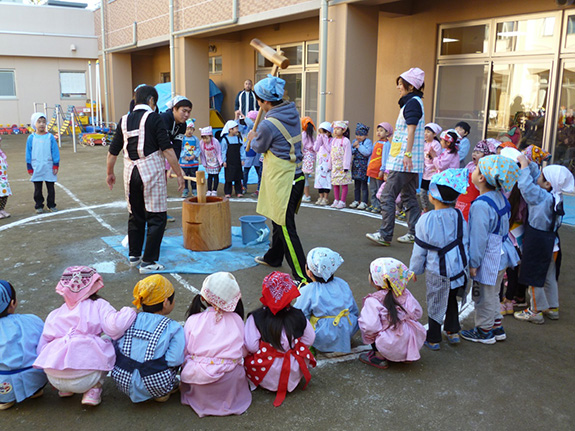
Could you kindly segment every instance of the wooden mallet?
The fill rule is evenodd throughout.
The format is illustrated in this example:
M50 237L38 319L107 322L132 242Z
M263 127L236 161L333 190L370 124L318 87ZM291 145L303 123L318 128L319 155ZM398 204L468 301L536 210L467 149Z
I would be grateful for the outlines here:
M206 203L206 191L207 187L205 177L205 171L196 171L196 177L183 176L183 179L191 181L196 182L197 194L197 203ZM172 173L171 175L172 179L178 177Z
M286 69L289 65L289 59L283 55L283 51L277 50L277 51L262 42L259 39L255 38L250 43L250 45L269 61L273 63L271 74L273 76L277 76L279 69ZM252 130L257 132L257 127L261 121L263 114L263 110L260 108ZM246 152L249 151L251 141L248 141L246 145Z

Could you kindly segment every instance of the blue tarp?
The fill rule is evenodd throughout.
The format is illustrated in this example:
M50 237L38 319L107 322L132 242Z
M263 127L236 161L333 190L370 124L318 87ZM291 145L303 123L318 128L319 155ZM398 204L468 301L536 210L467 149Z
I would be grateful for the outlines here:
M159 263L163 264L166 268L158 273L185 273L210 274L216 271L224 271L231 272L255 266L254 257L264 254L268 248L268 240L256 245L245 246L242 241L241 230L240 226L232 226L232 246L224 250L204 252L195 252L184 248L182 229L169 229L165 234L161 246L161 251ZM102 240L116 251L128 259L128 249L122 246L123 235L103 237Z
M221 112L221 110L223 102L224 95L214 82L210 79L209 82L209 95L210 99L214 102L211 105L216 111Z
M171 98L171 83L166 83L157 84L155 87L158 92L158 107L161 112L167 111L166 104ZM219 112L221 112L223 101L224 95L214 82L210 78L209 83L209 96L213 101L213 107Z

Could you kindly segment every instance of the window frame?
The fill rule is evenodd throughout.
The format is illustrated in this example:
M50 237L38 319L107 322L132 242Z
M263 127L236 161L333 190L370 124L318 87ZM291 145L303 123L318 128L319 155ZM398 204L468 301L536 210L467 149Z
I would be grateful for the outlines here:
M223 74L223 56L221 55L213 55L209 56L209 74L212 75L219 75ZM222 64L220 71L216 70L216 58L220 58L221 60L221 66Z
M86 70L68 70L64 69L58 71L60 98L64 100L86 100L88 97L88 86L86 80ZM64 93L63 91L62 78L62 74L83 74L84 78L84 93L80 94Z
M16 69L6 68L0 68L0 72L11 72L12 76L12 81L13 85L14 93L13 95L0 95L0 99L3 100L12 100L17 99L17 84L16 73Z

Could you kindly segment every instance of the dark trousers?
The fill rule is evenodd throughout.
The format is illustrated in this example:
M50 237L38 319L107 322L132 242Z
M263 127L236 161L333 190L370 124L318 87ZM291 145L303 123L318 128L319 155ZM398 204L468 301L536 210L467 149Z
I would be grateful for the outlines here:
M8 196L2 196L4 197L0 197L0 211L3 211L5 209L8 198Z
M459 314L457 299L457 293L460 289L451 289L449 293L448 302L444 323L444 330L449 333L456 333L460 331ZM426 340L431 343L438 343L442 341L441 326L441 322L438 322L428 317L428 328Z
M264 256L264 260L273 267L280 267L285 257L292 271L293 278L297 281L306 281L305 270L306 257L296 229L295 216L302 198L305 183L303 174L296 174L295 181L289 199L286 215L286 226L281 226L272 221L272 241L270 247Z
M196 178L196 173L199 169L196 167L186 167L182 169L185 175L186 176L192 177ZM196 191L196 182L187 180L185 180L185 190L189 190L189 184L187 183L191 183L191 189L192 191Z
M208 174L208 191L217 191L219 184L219 174Z
M145 238L145 247L142 261L146 263L154 263L159 259L160 251L160 247L163 237L167 220L167 212L150 212L146 211L144 199L144 186L137 167L134 167L132 173L129 186L129 198L131 209L128 224L129 255L137 257L142 255L142 251Z
M520 264L514 268L507 268L506 272L507 276L507 287L504 297L510 301L516 298L522 299L525 298L526 294L527 285L519 283L519 276ZM504 282L502 282L500 298L502 300L503 298Z
M34 193L35 209L42 209L44 206L43 185L43 181L34 182ZM45 181L46 186L47 190L47 208L51 209L56 207L55 200L55 189L54 182Z
M235 180L231 181L226 181L224 185L224 194L227 195L231 195L232 191L232 184L235 191L236 195L243 194L242 186L242 182L239 180Z
M368 184L367 180L363 180L355 179L354 182L354 200L358 202L368 203Z
M415 226L421 214L421 211L416 196L416 192L419 182L419 174L413 173L390 171L381 197L382 223L379 232L381 237L386 241L392 241L395 224L395 217L396 197L401 194L401 200L407 211L408 233L415 235Z
M252 167L244 167L243 170L243 185L247 192L248 182L249 172L251 168ZM257 190L259 190L261 182L261 172L262 174L261 166L251 166L255 169L258 176L258 183Z

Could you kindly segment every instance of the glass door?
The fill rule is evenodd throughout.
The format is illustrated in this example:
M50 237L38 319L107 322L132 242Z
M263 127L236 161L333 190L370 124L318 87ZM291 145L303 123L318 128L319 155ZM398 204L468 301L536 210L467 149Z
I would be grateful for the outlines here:
M575 60L569 60L564 63L560 89L559 102L557 109L556 140L553 150L553 163L567 166L575 176Z

